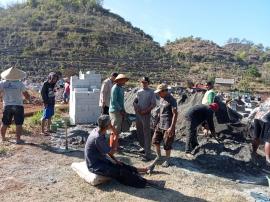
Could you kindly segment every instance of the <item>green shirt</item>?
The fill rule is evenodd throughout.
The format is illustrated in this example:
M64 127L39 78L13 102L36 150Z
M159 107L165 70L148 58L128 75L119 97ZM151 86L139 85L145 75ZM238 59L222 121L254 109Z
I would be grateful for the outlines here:
M209 90L205 93L205 94L202 100L202 104L208 105L214 102L214 99L216 95L213 89Z
M124 111L124 91L123 87L120 86L116 84L114 84L111 90L111 97L110 101L109 112L117 112Z

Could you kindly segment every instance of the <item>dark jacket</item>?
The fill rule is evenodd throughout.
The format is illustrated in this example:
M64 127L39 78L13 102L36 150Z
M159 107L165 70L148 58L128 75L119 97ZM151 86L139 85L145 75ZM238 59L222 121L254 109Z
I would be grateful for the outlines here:
M213 118L214 111L213 110L209 108L209 106L201 104L202 105L196 105L190 108L186 114L185 116L187 120L192 122L193 124L193 126L198 126L205 121L206 121L210 130L211 131L215 131L214 125Z
M51 106L55 105L55 95L54 90L55 84L52 84L47 81L43 84L41 91L41 94L43 101L44 104L47 104Z

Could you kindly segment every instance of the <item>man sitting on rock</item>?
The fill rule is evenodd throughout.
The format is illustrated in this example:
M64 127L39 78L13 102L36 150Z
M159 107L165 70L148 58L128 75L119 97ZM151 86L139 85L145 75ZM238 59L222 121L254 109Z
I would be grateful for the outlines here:
M101 115L98 119L98 127L92 131L87 140L85 147L85 157L87 166L90 172L115 179L119 182L126 185L135 187L139 188L143 188L147 186L158 186L151 181L147 180L139 175L139 173L151 173L155 166L155 161L147 167L143 168L137 168L126 164L116 159L113 154L114 151L108 144L105 137L107 130L114 130L109 115Z
M194 106L189 109L185 116L186 122L186 136L187 134L185 152L188 153L192 153L192 152L195 148L195 147L199 145L197 139L197 127L201 125L204 122L206 122L210 131L211 131L211 135L215 135L215 129L213 119L213 115L215 111L218 111L219 107L218 103L213 103L208 106L209 105L202 105L204 104Z

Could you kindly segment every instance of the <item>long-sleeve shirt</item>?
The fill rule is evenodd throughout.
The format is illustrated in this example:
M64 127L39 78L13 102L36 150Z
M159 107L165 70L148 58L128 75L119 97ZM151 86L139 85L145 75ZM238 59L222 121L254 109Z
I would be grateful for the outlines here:
M55 84L52 84L47 81L43 84L41 91L41 94L43 101L44 104L50 105L52 105L50 106L55 105L55 95L54 90Z
M105 80L104 80L101 88L100 95L99 106L103 106L103 101L105 104L105 106L109 107L110 103L111 91L112 86L113 88L113 83L111 79L109 78Z
M149 88L141 88L137 93L135 100L133 104L135 109L137 109L141 111L145 110L149 108L153 109L156 105L156 98L155 94L153 90Z
M209 106L201 104L202 105L196 105L190 108L186 114L185 116L187 120L188 120L194 123L192 124L197 127L198 126L205 121L206 121L210 130L211 131L215 131L214 123L213 120L213 116L214 112L213 110L209 108Z
M110 101L109 112L117 112L124 111L124 91L123 87L120 86L116 84L114 84L111 90L111 97Z

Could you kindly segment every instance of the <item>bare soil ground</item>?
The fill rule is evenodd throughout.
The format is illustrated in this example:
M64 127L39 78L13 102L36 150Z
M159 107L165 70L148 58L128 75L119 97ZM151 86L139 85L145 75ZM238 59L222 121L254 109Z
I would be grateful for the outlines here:
M139 189L125 186L113 181L106 184L94 187L85 182L74 173L70 166L72 162L78 162L83 161L84 156L82 151L63 152L64 150L53 148L51 142L50 137L42 137L38 135L23 136L26 141L25 145L18 145L8 142L0 144L0 200L5 201L110 201L215 201L255 201L254 196L270 196L269 188L258 183L262 179L262 176L251 176L250 173L243 172L242 174L247 176L246 183L241 175L237 175L237 170L224 169L213 166L207 165L207 162L199 161L203 159L196 156L192 159L186 157L183 151L183 142L179 141L176 142L172 153L174 166L166 168L157 165L155 173L150 176L146 175L147 179L166 180L166 189L161 191L153 188ZM130 152L129 147L132 142L117 156L126 162L138 166L146 166L134 152ZM34 134L38 134L38 131L33 131ZM126 141L132 141L128 137ZM209 164L214 163L210 160ZM125 142L125 138L121 143Z

